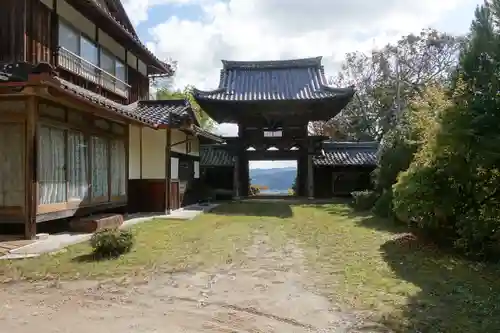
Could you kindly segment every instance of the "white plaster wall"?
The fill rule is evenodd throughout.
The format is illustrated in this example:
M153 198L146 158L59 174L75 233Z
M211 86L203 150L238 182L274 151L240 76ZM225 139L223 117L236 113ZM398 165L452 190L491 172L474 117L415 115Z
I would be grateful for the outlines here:
M179 159L177 158L172 157L171 160L171 179L174 180L178 179L179 177Z
M142 164L142 179L165 179L165 157L166 135L165 130L157 130L145 127L142 129L142 155L143 159Z
M95 38L95 25L89 20L81 14L64 0L57 0L57 14L63 18L63 19L71 24L89 37L93 39Z
M186 140L186 134L180 131L174 129L173 131L172 129L171 136L172 144L178 143ZM177 145L172 146L171 150L175 152L185 154L186 152L186 142L184 142Z
M106 50L110 52L115 56L122 61L124 61L126 52L125 48L122 46L111 37L99 28L98 40L99 39L98 43L106 49Z
M130 125L129 128L129 179L140 179L140 167L141 169L140 162L141 155L140 150L140 126Z
M191 139L191 150L189 153L189 155L195 156L199 156L199 146L200 148L199 139L196 137Z
M164 179L166 174L165 161L166 129L162 129L156 130L144 127L142 129L142 178L141 175L141 127L134 125L129 125L129 179ZM178 179L179 175L179 159L171 157L171 179ZM172 131L172 139L174 139L174 132L175 132L177 142L183 140L184 133L178 131ZM185 154L185 143L179 145L180 149L174 150L172 146L172 150ZM199 164L198 166L198 175L199 173Z

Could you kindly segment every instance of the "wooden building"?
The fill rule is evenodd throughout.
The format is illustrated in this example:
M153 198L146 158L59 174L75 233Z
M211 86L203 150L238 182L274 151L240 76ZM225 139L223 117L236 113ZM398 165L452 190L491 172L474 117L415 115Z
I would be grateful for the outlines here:
M249 196L249 176L248 161L253 160L296 160L298 169L297 187L299 196L314 198L314 185L313 158L321 149L321 144L327 137L308 136L308 122L313 121L323 121L330 120L344 108L354 95L354 88L334 88L328 86L320 57L313 58L273 61L224 61L218 89L211 91L194 90L194 97L202 108L218 123L238 123L239 130L238 137L234 139L226 138L228 152L232 155L234 197Z
M129 187L136 186L136 178L162 177L162 173L148 173L148 167L158 163L171 171L164 175L165 194L170 196L170 176L175 175L174 159L166 158L162 161L146 159L156 154L146 149L136 150L137 141L148 140L148 135L166 138L172 134L174 140L188 138L191 143L199 134L211 136L198 128L187 104L181 107L184 113L169 115L168 109L182 102L162 102L158 108L146 101L149 97L149 77L153 75L172 75L172 69L153 55L139 40L119 0L2 0L0 4L0 223L24 227L25 238L35 237L37 223L111 210L126 210L128 206L143 208L129 198ZM153 189L142 189L143 197L156 195ZM162 156L170 156L170 146L162 145ZM166 210L171 201L164 198ZM156 145L159 155L160 145ZM139 154L141 163L137 164Z
M149 101L140 101L131 106L135 113L154 121L156 128L150 128L131 124L129 136L130 155L129 160L129 212L166 212L191 203L185 196L188 190L193 187L200 177L200 142L223 142L220 138L202 129L189 103L185 100L153 100ZM165 185L170 183L170 187Z
M352 191L364 190L372 188L371 173L376 168L378 146L378 142L341 142L325 141L321 143L322 149L313 156L314 198L327 198L350 195ZM201 146L200 161L202 178L210 187L214 189L219 198L227 198L227 192L234 187L234 180L233 176L235 161L234 153L229 144L207 144Z
M328 198L334 196L348 196L354 191L364 190L372 188L372 173L377 164L377 154L379 147L378 142L342 142L326 141L322 143L322 149L321 153L315 156L313 161L315 168L314 172L315 184L315 197L322 198Z

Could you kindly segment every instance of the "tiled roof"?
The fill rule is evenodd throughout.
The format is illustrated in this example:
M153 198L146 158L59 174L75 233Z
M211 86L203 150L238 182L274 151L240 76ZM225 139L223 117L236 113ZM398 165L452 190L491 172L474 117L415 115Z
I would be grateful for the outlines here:
M221 143L225 142L224 138L222 138L222 137L204 129L198 126L193 126L193 131L196 135L201 136L202 136L217 143Z
M133 107L124 105L113 101L99 94L90 91L84 88L65 80L58 77L54 77L53 79L60 84L60 87L94 103L98 104L126 117L134 119L150 126L155 126L154 121L140 114L133 112Z
M226 145L221 145L215 144L217 145L201 145L200 150L200 166L233 166L234 162L233 161L233 156L229 152Z
M377 162L378 142L333 142L327 141L323 143L324 155L318 155L313 157L314 166L375 166ZM201 145L200 150L200 165L205 166L232 166L234 163L232 159L232 155L228 149L227 145L215 144L217 145Z
M99 104L113 111L126 117L131 118L144 123L150 126L155 127L165 125L169 125L169 114L171 114L172 126L176 126L180 124L183 119L188 119L194 116L190 103L186 99L163 100L156 100L140 101L127 105L120 104L106 98L101 95L94 93L60 78L54 77L61 85L61 87L95 103ZM193 126L192 130L196 134L216 142L224 142L222 138L197 126Z
M324 154L314 157L313 161L316 166L375 166L377 163L378 142L323 142L323 150Z
M193 90L193 94L196 99L227 101L271 101L294 100L312 100L344 97L351 98L354 93L354 88L334 88L327 86L324 69L321 63L321 57L290 60L248 62L244 61L222 61L224 66L221 71L219 88L212 91Z
M131 113L147 119L156 125L169 125L169 115L172 115L171 118L174 124L178 124L180 120L190 118L190 114L189 112L190 106L189 102L183 99L177 99L173 100L149 100L139 101L125 107L130 110Z

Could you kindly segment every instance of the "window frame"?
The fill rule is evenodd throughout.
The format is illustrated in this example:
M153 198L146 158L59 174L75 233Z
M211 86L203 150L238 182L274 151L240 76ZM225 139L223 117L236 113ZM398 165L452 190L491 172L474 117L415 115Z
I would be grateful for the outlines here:
M59 47L63 47L69 51L74 53L79 56L80 54L80 46L81 48L80 41L80 34L77 29L76 29L69 23L63 19L59 17L58 22L58 38L57 42ZM61 45L61 27L62 27L72 33L77 37L76 46L76 53L75 50L71 50L67 45Z
M116 79L122 81L127 85L129 85L128 80L128 73L129 71L127 62L120 59L105 47L104 47L83 32L78 30L76 27L60 16L58 18L58 38L57 42L59 47L62 47L75 54L79 57L92 64L102 71L112 75ZM78 39L77 44L77 53L61 44L61 40L60 36L61 24L66 29L76 35ZM95 47L97 51L97 64L88 59L82 56L82 39ZM112 71L103 68L101 57L102 53L112 61ZM122 64L124 69L123 78L117 77L117 63ZM123 85L118 80L115 84L115 89L117 84ZM117 91L111 91L115 93Z
M128 146L127 133L119 134L110 131L106 131L93 124L96 119L104 119L99 117L87 115L79 111L58 106L66 113L65 120L57 119L49 115L43 114L39 117L38 128L44 126L57 128L63 130L65 134L64 150L65 152L65 165L69 167L69 157L68 150L70 149L69 138L69 133L74 132L78 132L84 135L87 146L87 172L86 176L87 180L88 190L86 197L82 201L75 198L71 200L69 184L70 178L67 171L65 176L66 188L66 202L50 204L41 204L38 202L39 194L39 188L37 185L37 214L43 214L64 211L86 207L95 207L100 204L126 204L128 196L127 176L128 172L127 152ZM92 136L96 136L107 141L107 177L108 181L107 192L104 197L94 197L92 193L93 179L93 173L92 168L94 157L92 143ZM120 196L112 196L112 182L111 143L116 140L123 142L125 149L125 153L122 159L125 159L124 165L125 171L125 194ZM73 112L78 115L83 114L84 121L75 123L70 116ZM38 159L35 167L39 168ZM48 101L46 105L52 106Z

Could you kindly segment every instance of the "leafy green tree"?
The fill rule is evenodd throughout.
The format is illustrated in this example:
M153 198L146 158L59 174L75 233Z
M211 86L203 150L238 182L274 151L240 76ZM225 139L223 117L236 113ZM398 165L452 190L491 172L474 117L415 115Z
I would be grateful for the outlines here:
M292 190L294 195L297 195L298 193L297 180L297 176L295 176L294 180L291 187Z
M401 114L395 127L387 132L382 141L378 161L378 165L373 174L376 191L381 195L375 206L375 213L382 216L387 217L392 215L392 188L395 183L400 172L407 170L414 158L415 153L429 140L431 135L435 134L437 126L437 118L441 111L452 105L447 95L447 91L444 87L437 85L433 85L426 88L421 94L414 97L410 102L408 106Z

